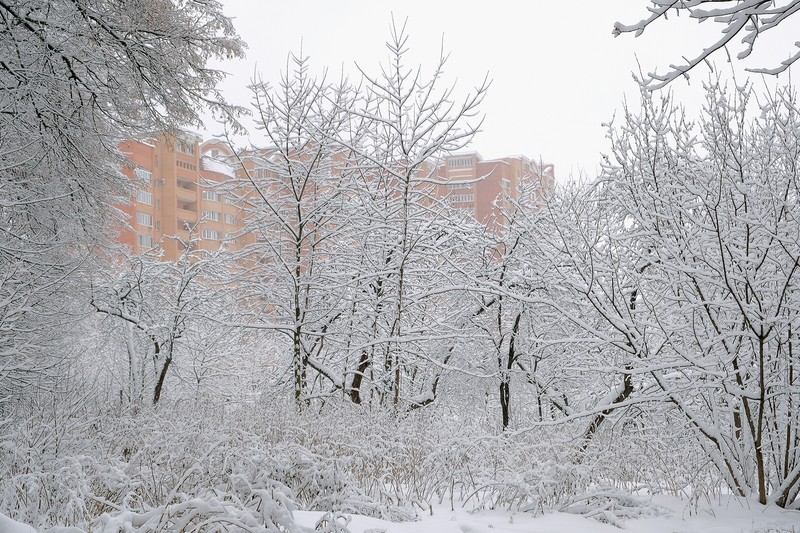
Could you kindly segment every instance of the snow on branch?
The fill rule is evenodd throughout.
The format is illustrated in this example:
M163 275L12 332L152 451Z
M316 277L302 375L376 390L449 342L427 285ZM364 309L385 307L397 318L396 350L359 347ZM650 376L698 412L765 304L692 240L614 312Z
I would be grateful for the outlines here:
M664 75L652 71L642 83L650 89L660 89L681 76L687 76L689 71L699 64L708 60L712 54L734 42L737 35L741 37L740 42L745 47L736 55L736 59L745 59L752 53L757 39L800 10L800 0L783 1L765 0L739 0L735 2L724 0L652 0L652 6L648 8L649 16L632 25L626 25L616 21L612 32L615 37L625 33L634 33L636 37L640 36L646 28L659 19L668 17L670 11L677 14L686 13L692 18L702 22L710 20L722 26L721 37L683 64L672 64ZM778 66L770 68L762 67L746 68L748 72L776 75L785 70L800 58L800 51L780 62ZM709 4L725 4L721 7L710 8ZM793 43L800 49L800 41Z

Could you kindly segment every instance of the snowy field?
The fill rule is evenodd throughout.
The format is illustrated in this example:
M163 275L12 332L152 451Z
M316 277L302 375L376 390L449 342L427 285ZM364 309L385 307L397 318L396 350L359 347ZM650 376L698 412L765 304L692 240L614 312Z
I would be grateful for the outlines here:
M548 512L538 517L527 513L504 511L472 511L457 507L453 510L447 505L433 506L432 512L422 515L419 521L394 523L374 518L354 515L341 515L337 523L345 528L336 530L332 524L324 522L325 512L298 511L293 514L298 525L309 531L324 531L340 533L533 533L610 533L624 531L635 533L800 533L800 512L781 509L774 506L765 507L757 503L735 498L697 505L670 496L656 496L650 501L649 516L620 521L613 525L605 521L563 512ZM0 533L36 533L34 528L0 515ZM45 530L40 533L83 533L82 529L61 527ZM105 528L102 533L116 533L117 528Z
M634 533L684 533L697 532L738 533L753 532L764 533L795 532L800 531L800 512L784 510L776 507L765 507L759 504L738 499L702 505L697 510L690 510L686 502L672 497L660 496L653 499L652 503L659 508L659 516L630 519L616 526L586 517L567 513L552 512L537 516L525 513L502 511L485 511L473 512L457 508L452 512L448 506L434 507L432 515L423 515L419 522L392 523L372 518L354 516L346 526L350 533L424 533L428 532L445 533L610 533L622 530ZM294 514L301 525L312 529L324 513L315 512L298 512Z

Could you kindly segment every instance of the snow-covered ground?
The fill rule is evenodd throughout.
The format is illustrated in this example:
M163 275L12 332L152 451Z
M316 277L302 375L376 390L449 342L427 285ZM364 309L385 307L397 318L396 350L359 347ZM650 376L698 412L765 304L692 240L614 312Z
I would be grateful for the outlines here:
M0 532L5 533L35 533L35 530L31 527L12 520L4 515L0 513Z
M621 522L622 530L633 533L750 533L800 533L800 511L789 511L773 506L767 507L738 498L702 504L697 507L679 499L667 496L655 496L651 502L660 508L660 516L631 519ZM484 511L474 512L456 507L454 511L447 505L434 507L432 515L426 514L417 522L393 523L369 517L353 516L347 527L351 533L509 533L620 533L621 528L579 515L555 512L537 516L525 513L502 511ZM324 513L307 511L294 513L299 524L312 529Z
M628 519L616 526L579 515L557 512L552 512L537 516L531 514L501 510L476 512L457 507L452 511L449 505L435 506L418 521L394 523L370 517L344 515L346 519L339 522L351 533L610 533L622 531L639 533L800 533L800 511L789 511L773 506L768 507L738 498L733 498L695 506L673 497L657 496L651 500L658 516ZM36 533L33 527L20 523L0 514L0 533ZM293 514L298 524L312 531L325 512L300 511ZM72 528L54 528L41 533L77 533L83 530Z

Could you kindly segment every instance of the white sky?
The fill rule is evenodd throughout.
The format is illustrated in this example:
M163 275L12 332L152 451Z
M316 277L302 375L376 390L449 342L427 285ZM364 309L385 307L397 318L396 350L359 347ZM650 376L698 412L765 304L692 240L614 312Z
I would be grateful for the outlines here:
M516 154L555 163L557 179L564 180L581 172L594 175L602 152L608 151L602 123L610 121L626 96L634 102L639 93L630 73L638 70L637 57L643 71L664 70L668 64L681 62L681 56L692 57L719 38L720 25L702 24L684 17L658 22L637 39L631 33L615 38L611 35L614 22L633 24L646 16L647 0L501 1L407 0L392 2L373 0L306 0L299 2L223 0L224 10L249 46L246 59L219 66L232 75L220 86L230 102L245 105L251 100L245 87L256 71L266 80L277 80L289 52L301 49L310 57L313 70L328 68L330 75L355 72L354 63L373 73L387 56L384 43L388 39L392 13L399 24L406 19L410 42L409 66L430 65L437 59L442 43L450 55L444 81L456 85L456 94L464 95L488 74L493 83L482 107L486 119L472 146L487 159ZM760 39L751 63L772 68L795 51L793 44L800 32L800 14ZM689 85L681 79L671 87L691 111L699 106L700 83L707 79L708 67L693 70ZM713 61L729 73L725 55L716 55ZM254 132L250 142L263 145ZM736 73L739 82L746 76ZM209 126L209 134L219 133Z

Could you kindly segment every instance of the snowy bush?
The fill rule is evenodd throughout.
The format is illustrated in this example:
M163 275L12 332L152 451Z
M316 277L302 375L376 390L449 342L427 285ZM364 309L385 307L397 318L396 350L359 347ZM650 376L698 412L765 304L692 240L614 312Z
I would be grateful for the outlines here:
M251 435L233 430L229 433L200 426L196 418L166 417L154 411L135 417L96 418L76 429L82 430L58 439L46 438L55 423L51 420L33 420L6 435L0 443L0 476L6 481L0 490L0 509L14 518L42 528L58 525L69 525L106 531L148 531L168 529L182 531L212 531L231 526L247 527L254 531L298 531L292 518L295 505L291 491L281 482L267 476L274 469L272 455Z
M437 504L474 509L503 509L537 514L556 509L583 514L613 523L652 511L645 505L632 504L638 491L677 493L709 473L691 461L681 469L676 461L653 461L650 455L676 457L657 447L677 445L682 437L650 443L625 425L609 425L583 453L575 443L568 425L498 436L483 422L467 423L435 409L396 414L355 406L327 406L316 412L295 413L292 403L269 402L269 410L250 405L164 404L157 409L129 415L85 407L79 413L65 404L42 402L26 413L26 422L12 427L0 441L0 512L36 527L73 526L104 532L187 531L299 531L291 515L294 510L324 511L332 517L356 514L394 521L414 520ZM323 527L347 527L339 517ZM696 451L687 447L686 458Z

